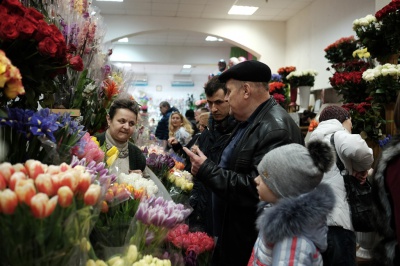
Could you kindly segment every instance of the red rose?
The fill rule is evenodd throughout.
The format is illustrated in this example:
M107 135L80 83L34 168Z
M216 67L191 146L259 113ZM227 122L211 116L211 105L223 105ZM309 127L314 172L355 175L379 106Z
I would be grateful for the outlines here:
M35 31L37 27L31 22L28 20L24 18L21 18L17 23L17 29L20 33L22 38L27 38L31 36Z
M53 24L52 24L50 25L49 25L52 30L52 35L53 33L52 37L53 37L55 42L59 43L63 43L64 42L65 44L65 39L63 35L61 33L57 26Z
M39 21L37 25L37 31L34 38L35 38L35 40L39 42L45 38L51 36L51 35L53 31L51 27L44 21L42 20L43 21Z
M5 6L10 8L11 9L19 8L23 8L23 6L20 2L19 0L3 0L2 3Z
M39 41L38 48L39 52L43 55L47 55L54 58L57 52L57 45L51 38L47 37L40 42Z
M8 21L3 21L1 25L0 26L0 38L4 40L13 40L19 37L19 32L17 29L15 24Z
M73 57L69 60L69 64L71 68L77 71L82 71L84 67L83 64L82 58L78 55Z
M34 18L37 21L44 19L44 18L43 14L38 11L34 8L27 8L26 11L26 15L30 15L29 16Z

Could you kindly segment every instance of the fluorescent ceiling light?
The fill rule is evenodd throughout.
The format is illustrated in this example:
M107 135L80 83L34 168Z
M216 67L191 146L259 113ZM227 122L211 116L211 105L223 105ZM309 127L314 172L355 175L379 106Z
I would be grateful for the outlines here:
M193 66L189 65L183 65L183 68L185 69L189 69Z
M218 38L213 36L207 36L205 40L208 41L218 41L222 42L224 40L222 38Z
M255 13L255 11L260 7L248 6L241 6L233 5L229 11L228 14L233 15L251 15Z
M128 42L128 38L126 37L124 38L122 38L118 40L118 42L122 42L127 43Z
M102 1L107 2L123 2L123 0L97 0L98 2Z

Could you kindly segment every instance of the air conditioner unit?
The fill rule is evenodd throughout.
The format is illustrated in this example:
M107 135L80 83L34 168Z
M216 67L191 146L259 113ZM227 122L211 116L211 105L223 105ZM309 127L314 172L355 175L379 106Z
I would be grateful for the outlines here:
M194 82L191 75L179 74L175 74L174 76L173 74L173 79L171 83L171 86L176 87L192 87L194 86Z
M136 86L147 86L148 84L148 78L147 74L135 74L133 80L133 85Z

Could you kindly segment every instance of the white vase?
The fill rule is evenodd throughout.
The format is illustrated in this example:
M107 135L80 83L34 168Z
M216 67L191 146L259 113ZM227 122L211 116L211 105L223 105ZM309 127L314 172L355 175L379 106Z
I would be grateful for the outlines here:
M359 247L356 253L357 258L367 259L371 259L371 251L374 246L377 236L376 232L370 232L366 233L362 232L356 232L357 243L359 244Z
M299 91L300 106L299 113L301 113L305 111L303 110L308 110L310 100L310 96L311 86L300 86L298 87Z

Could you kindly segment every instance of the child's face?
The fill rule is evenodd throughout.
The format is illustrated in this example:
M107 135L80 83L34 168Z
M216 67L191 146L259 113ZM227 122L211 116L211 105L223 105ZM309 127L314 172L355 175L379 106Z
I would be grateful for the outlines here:
M275 203L276 202L278 198L275 195L270 189L263 181L261 176L259 174L255 179L256 187L257 185L257 190L259 195L259 199L263 201L271 203Z

